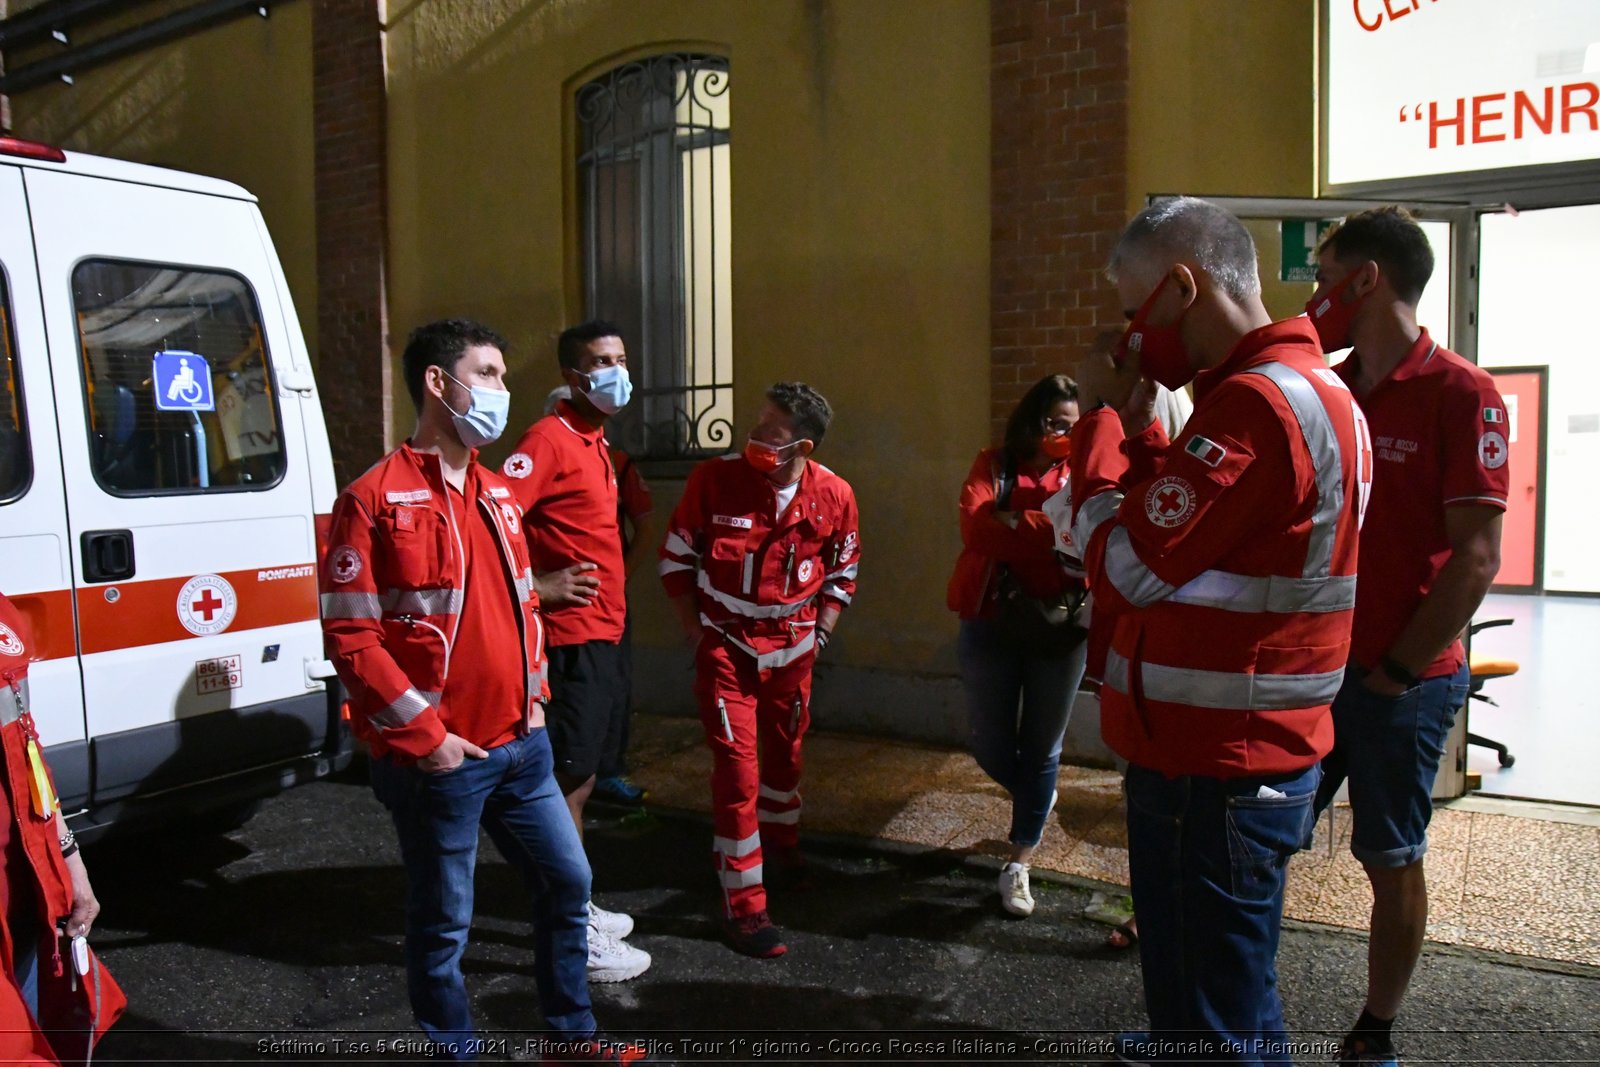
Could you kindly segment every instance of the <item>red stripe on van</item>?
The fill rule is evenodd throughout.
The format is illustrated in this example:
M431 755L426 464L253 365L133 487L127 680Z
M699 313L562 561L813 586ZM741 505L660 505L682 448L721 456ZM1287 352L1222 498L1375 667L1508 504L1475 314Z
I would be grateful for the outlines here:
M39 661L73 657L76 653L76 641L73 622L71 591L63 589L9 596L11 602L27 620L30 660Z
M179 597L185 586L200 575L81 588L77 595L83 655L198 637L180 619ZM233 632L318 619L318 586L314 563L306 563L220 573L234 593L234 616L219 633ZM226 618L226 591L204 583L187 595L188 617L198 625Z

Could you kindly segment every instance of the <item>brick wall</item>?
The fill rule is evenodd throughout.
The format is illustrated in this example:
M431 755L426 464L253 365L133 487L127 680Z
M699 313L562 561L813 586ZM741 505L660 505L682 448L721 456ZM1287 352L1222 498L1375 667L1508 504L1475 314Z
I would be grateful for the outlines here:
M1122 327L1123 316L1102 270L1125 221L1127 188L1128 0L991 0L991 347L991 414L996 442L1001 438L1005 419L1027 387L1046 373L1068 372L1099 330Z
M339 483L344 485L382 455L390 445L393 367L390 356L385 285L386 211L386 108L384 59L379 0L313 0L313 67L318 314L316 346L319 385Z

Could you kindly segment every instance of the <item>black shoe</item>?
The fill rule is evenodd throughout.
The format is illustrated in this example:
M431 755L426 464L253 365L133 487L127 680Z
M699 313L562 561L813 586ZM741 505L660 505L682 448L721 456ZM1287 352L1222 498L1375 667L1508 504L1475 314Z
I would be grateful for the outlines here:
M1372 1035L1352 1032L1346 1036L1341 1044L1337 1060L1340 1067L1398 1067L1397 1055L1391 1044Z
M756 958L774 958L784 954L787 948L777 927L773 925L765 909L752 915L735 917L723 920L723 932L730 946L740 953Z

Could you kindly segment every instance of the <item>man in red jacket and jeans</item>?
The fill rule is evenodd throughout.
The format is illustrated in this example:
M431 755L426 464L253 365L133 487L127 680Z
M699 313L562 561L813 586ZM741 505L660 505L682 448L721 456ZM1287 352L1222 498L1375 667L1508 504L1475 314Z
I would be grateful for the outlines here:
M534 970L546 1023L560 1039L545 1062L634 1062L640 1050L597 1039L586 978L589 866L556 780L544 718L546 687L543 630L518 504L505 480L478 464L476 448L502 433L509 404L501 337L479 323L447 319L414 330L403 355L403 374L419 415L412 437L348 486L335 504L321 579L323 624L331 656L350 698L352 728L370 747L373 790L394 818L407 877L405 957L411 1009L439 1056L476 1059L476 1034L460 965L472 919L474 878L480 823L532 892L535 941Z
M1096 599L1088 673L1100 678L1104 738L1129 764L1126 782L1129 858L1151 1032L1119 1038L1119 1055L1131 1062L1220 1058L1247 1064L1290 1062L1274 967L1287 862L1309 837L1320 760L1333 743L1330 707L1349 655L1359 520L1371 463L1362 417L1346 387L1326 368L1315 333L1304 318L1273 323L1262 304L1254 244L1241 222L1217 206L1190 198L1167 198L1147 207L1126 228L1109 264L1129 319L1120 367L1110 356L1088 357L1080 367L1080 394L1087 409L1073 432L1073 541L1080 548ZM1126 439L1120 414L1141 375L1174 389L1196 381L1194 413L1174 445L1148 414L1145 429Z

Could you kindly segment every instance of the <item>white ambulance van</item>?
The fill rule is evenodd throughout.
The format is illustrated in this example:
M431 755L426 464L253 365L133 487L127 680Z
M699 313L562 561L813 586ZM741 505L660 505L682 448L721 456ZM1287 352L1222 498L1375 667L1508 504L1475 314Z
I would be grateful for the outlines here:
M351 755L320 633L316 573L319 533L337 493L328 441L309 360L282 272L253 196L223 181L0 138L0 588L28 618L37 654L30 671L34 717L70 823L82 834L150 822L216 825L245 814L262 797L344 767Z

